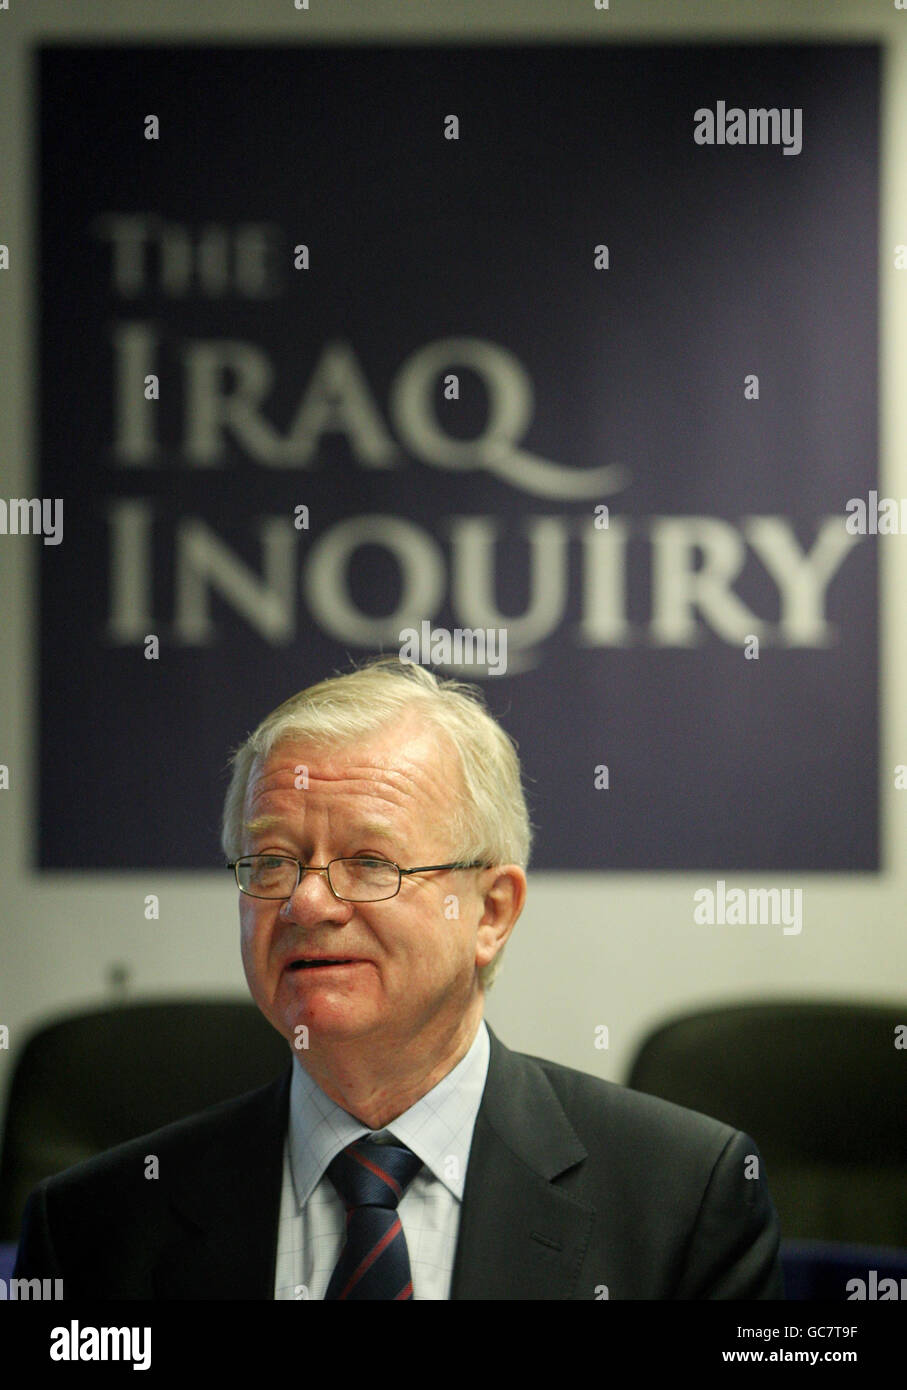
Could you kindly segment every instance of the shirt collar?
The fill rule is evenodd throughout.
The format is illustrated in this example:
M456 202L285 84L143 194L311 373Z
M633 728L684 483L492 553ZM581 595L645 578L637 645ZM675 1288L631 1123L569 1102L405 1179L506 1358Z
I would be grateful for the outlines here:
M324 1094L296 1057L291 1080L288 1150L297 1206L301 1208L308 1200L333 1158L355 1140L366 1135L384 1143L394 1139L410 1148L458 1200L462 1200L472 1135L486 1080L491 1047L485 1022L481 1020L474 1040L462 1060L424 1096L380 1131L371 1131Z

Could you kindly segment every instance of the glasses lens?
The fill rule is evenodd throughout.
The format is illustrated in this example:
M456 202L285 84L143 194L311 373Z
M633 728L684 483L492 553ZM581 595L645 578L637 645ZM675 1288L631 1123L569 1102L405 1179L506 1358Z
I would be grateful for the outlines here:
M297 876L297 866L293 860L273 856L259 855L241 859L237 863L237 877L240 888L251 895L266 898L288 898L294 890Z
M399 872L396 866L386 861L357 858L336 860L331 863L329 871L332 887L337 895L352 901L375 901L394 896L399 888Z

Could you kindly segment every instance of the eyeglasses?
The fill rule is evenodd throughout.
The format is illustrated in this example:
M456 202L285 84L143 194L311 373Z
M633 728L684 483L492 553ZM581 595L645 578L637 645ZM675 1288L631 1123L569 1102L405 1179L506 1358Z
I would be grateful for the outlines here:
M308 866L289 856L259 854L244 857L228 863L225 867L234 870L240 892L259 899L290 899L305 873L325 873L331 893L341 901L359 902L382 901L396 896L400 891L402 876L439 870L485 868L492 866L481 861L449 863L403 869L391 861L366 858L335 858L323 867Z

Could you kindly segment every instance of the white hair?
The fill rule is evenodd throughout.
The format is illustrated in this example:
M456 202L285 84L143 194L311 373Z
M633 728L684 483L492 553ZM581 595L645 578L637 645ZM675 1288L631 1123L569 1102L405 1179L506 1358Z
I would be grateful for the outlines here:
M225 800L221 843L228 861L243 854L243 806L254 760L265 760L280 742L303 738L325 749L350 745L413 714L438 733L456 753L461 771L461 787L455 791L448 828L451 859L528 866L533 837L515 743L487 710L480 687L441 677L418 665L403 663L395 656L383 656L343 674L337 674L294 695L270 713L233 753L231 778ZM504 949L479 971L480 984L487 990L495 978Z

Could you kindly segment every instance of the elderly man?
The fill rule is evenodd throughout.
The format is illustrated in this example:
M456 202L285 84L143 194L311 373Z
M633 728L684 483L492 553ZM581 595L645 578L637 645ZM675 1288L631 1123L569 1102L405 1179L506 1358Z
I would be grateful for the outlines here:
M224 814L223 845L239 888L242 956L251 995L293 1053L286 1075L262 1089L124 1145L44 1182L29 1199L17 1276L63 1278L67 1295L138 1298L485 1299L769 1299L782 1297L777 1218L762 1177L752 1178L753 1140L715 1120L504 1046L483 1020L485 995L525 901L530 828L514 746L470 688L396 661L381 660L303 691L272 712L236 753ZM159 1156L159 1180L141 1181L146 1154Z

